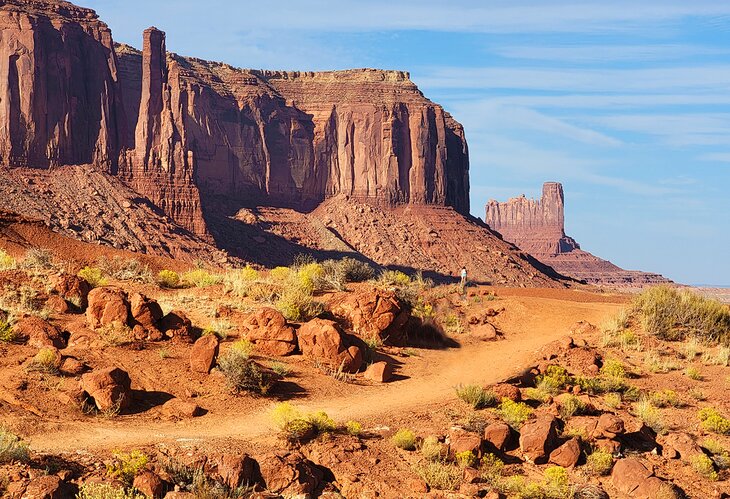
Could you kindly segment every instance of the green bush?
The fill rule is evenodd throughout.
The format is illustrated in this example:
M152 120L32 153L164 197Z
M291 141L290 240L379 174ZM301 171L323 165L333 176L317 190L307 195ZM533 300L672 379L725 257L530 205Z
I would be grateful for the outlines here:
M667 286L657 286L646 290L636 297L634 301L634 311L640 316L642 324L646 331L662 339L671 340L681 340L688 337L695 337L703 341L709 341L720 342L726 345L730 343L730 308L718 301L704 297L686 289L681 290Z
M472 406L475 409L480 409L494 406L498 400L496 394L492 391L475 384L460 386L456 387L456 393L458 398Z
M615 409L621 406L622 400L621 394L616 392L611 392L604 395L603 400L606 405L611 408Z
M717 409L710 407L702 408L698 413L698 417L701 422L701 426L707 431L720 434L730 434L730 420L720 413Z
M571 382L571 378L566 369L561 366L555 365L551 365L547 367L545 374L538 375L537 380L537 389L549 394L554 395L558 394L567 384Z
M164 288L177 288L180 284L180 276L177 272L170 270L164 269L159 272L157 281L160 286Z
M361 435L363 431L363 427L361 423L356 421L352 420L346 423L345 427L348 434L352 436L357 436Z
M133 490L129 490L109 484L103 483L87 483L80 486L76 499L145 499L144 495L136 492Z
M276 405L270 414L270 419L286 440L290 442L300 442L316 436L317 434L328 433L335 430L337 427L335 423L325 412L321 411L309 414L305 414L287 402L283 402Z
M282 313L287 320L295 322L310 320L324 312L324 306L321 302L314 300L311 293L306 287L293 285L284 289L279 298L275 304L275 308Z
M432 489L450 491L458 488L462 480L462 470L456 466L442 461L423 460L414 465L414 470Z
M467 450L455 454L455 460L458 466L464 468L468 467L472 467L476 465L478 461L477 457L471 450Z
M30 454L28 445L24 442L16 435L10 431L0 426L0 464L8 464L14 462L28 462Z
M146 466L149 461L149 456L138 450L134 450L128 453L117 451L113 452L113 458L111 462L107 464L107 475L111 478L119 480L127 486L131 486L136 475Z
M234 347L230 348L218 358L218 366L225 377L228 385L234 393L245 391L266 395L269 391L276 381L276 374L268 370L261 367L249 358L249 352L241 348L237 348L234 344Z
M518 430L533 414L533 409L527 405L521 402L515 402L506 398L501 401L499 412L500 417L509 425Z
M610 359L605 361L600 371L601 375L607 377L619 379L625 379L627 376L626 367L619 361L614 359Z
M586 459L586 464L589 471L595 475L608 475L613 467L613 457L610 453L600 449L595 449Z
M665 389L651 394L650 399L651 403L655 406L660 408L669 407L681 407L684 405L675 391L669 389Z
M416 435L412 430L408 429L399 429L391 438L391 442L397 447L402 449L411 451L416 449L417 439Z
M701 453L691 456L690 461L692 467L698 474L711 481L716 481L719 479L719 475L715 468L713 460L706 455Z
M384 270L380 275L378 279L378 283L384 286L393 287L400 287L409 286L411 283L411 278L403 272L399 271L388 270Z
M100 268L87 266L80 270L77 276L82 278L87 281L92 288L104 286L108 283L102 272Z
M703 377L700 371L696 367L690 366L685 371L685 375L689 378L696 381L700 381L704 378Z

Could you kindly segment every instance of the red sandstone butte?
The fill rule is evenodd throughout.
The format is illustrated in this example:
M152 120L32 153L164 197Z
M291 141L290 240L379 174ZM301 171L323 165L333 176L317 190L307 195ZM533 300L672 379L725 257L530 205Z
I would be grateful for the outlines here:
M579 244L572 238L566 235L564 229L564 196L562 184L555 182L545 182L543 188L541 200L528 199L523 195L501 203L491 199L486 206L486 223L494 230L502 234L504 238L562 274L594 284L627 285L639 285L671 282L660 275L646 272L624 270L609 262L580 249Z

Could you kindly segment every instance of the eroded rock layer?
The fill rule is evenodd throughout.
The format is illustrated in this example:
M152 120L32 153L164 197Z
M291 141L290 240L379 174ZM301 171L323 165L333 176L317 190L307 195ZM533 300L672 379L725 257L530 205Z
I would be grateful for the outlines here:
M542 197L538 200L528 199L523 195L501 203L491 199L486 206L486 222L492 229L501 233L504 238L562 274L596 284L619 285L639 285L672 282L658 274L625 270L609 262L582 250L576 241L564 233L564 195L562 185L556 182L546 182L543 186Z

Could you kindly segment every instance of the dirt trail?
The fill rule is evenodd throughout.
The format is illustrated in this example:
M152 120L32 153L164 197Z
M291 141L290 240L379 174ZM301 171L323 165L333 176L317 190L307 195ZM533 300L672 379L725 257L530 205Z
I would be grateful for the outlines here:
M497 342L472 344L461 348L442 351L425 351L420 359L413 359L414 366L407 371L408 379L363 390L355 390L343 396L324 398L312 398L295 402L296 406L308 410L323 410L336 420L343 421L354 419L380 425L387 424L392 416L409 411L421 412L454 398L454 387L461 383L495 383L519 373L534 360L535 353L543 346L566 335L569 328L581 319L600 324L623 306L619 303L587 303L532 296L510 296L499 302L507 308L499 317L498 325L507 338ZM273 439L268 414L275 402L246 414L210 414L198 419L176 423L166 422L142 422L122 417L117 420L94 420L31 436L31 448L41 452L64 452L80 450L98 450L154 444L173 441L203 441L221 438L231 438L261 442Z

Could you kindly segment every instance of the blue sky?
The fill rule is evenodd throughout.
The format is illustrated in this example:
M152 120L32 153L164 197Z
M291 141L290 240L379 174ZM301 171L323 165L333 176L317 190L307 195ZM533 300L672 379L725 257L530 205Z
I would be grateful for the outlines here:
M111 27L116 41L141 47L141 31L152 24L168 33L167 50L250 68L317 70L368 67L406 70L429 98L441 104L464 124L471 152L472 214L484 218L484 206L489 198L503 200L521 194L538 196L544 181L562 181L566 195L566 232L578 240L582 247L623 267L658 272L683 283L730 284L730 14L730 1L594 1L554 2L545 0L481 1L281 1L277 2L162 0L86 0L82 5L94 8Z

